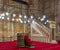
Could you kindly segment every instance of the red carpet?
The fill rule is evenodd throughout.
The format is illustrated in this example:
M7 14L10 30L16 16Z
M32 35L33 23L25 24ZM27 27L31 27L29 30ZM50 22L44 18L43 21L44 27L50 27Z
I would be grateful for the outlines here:
M33 42L33 43L35 46L35 48L30 49L32 48L19 48L16 46L17 42L15 41L11 42L13 41L9 42L0 42L0 50L60 50L60 40L58 44L51 44L40 42Z

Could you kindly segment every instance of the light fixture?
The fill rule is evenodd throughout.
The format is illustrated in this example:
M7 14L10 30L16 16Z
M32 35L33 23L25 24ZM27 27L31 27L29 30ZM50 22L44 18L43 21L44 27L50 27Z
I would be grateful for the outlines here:
M33 19L33 16L31 16L31 19Z
M24 17L25 18L27 18L26 14Z
M5 13L3 13L0 15L4 17L5 15Z
M22 18L22 15L19 15L20 18Z
M47 24L47 22L43 23L46 24Z
M24 22L20 19L18 20L22 23Z
M7 20L9 20L9 17L7 17Z
M4 19L4 17L1 18Z
M6 13L7 17L9 14L7 11Z
M15 15L17 14L13 14L13 17L17 16Z
M24 23L27 23L25 20Z
M45 14L44 16L43 14L43 18L46 18Z
M12 21L14 21L14 18L12 18Z
M44 21L44 18L39 19L42 21Z
M31 20L28 20L28 24L30 21Z
M48 22L49 22L49 20L45 21Z

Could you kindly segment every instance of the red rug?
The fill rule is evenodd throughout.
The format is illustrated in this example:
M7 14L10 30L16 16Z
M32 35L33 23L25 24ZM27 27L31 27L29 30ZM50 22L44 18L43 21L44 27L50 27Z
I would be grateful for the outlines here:
M40 42L33 42L33 43L35 46L35 48L19 48L16 46L17 42L16 41L13 41L9 42L0 42L0 50L60 50L60 42L57 44L52 44Z

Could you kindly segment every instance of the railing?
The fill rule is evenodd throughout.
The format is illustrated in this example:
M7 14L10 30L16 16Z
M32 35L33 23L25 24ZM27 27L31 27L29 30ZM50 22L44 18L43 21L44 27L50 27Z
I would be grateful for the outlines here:
M39 30L42 30L35 25L37 24L31 24L31 27L35 30L34 35L35 33L35 32L39 34L40 36L43 35L41 31ZM31 31L32 31L32 30L31 29Z
M44 36L40 36L39 33L37 37L37 32L35 36L33 35L31 36L33 41L35 40L36 41L45 42L49 42L50 34L50 29L49 29L41 23L39 23L34 20L32 23L34 27L35 24L35 26L39 31L40 29L40 34ZM34 28L33 27L33 29L34 29ZM36 33L36 30L35 31ZM33 32L32 31L32 33L33 33Z
M50 30L49 29L46 29L46 27L44 25L39 24L36 21L34 21L35 26L35 24L39 31L40 30L43 34L49 35L50 34ZM44 27L43 26L44 26ZM44 27L45 27L45 28Z
M48 31L51 30L39 21L35 19L33 20L36 22L46 30Z

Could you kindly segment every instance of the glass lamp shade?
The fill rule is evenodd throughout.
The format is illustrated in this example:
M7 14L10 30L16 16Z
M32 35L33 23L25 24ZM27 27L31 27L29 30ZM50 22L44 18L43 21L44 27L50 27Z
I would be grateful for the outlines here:
M44 16L43 14L43 18L46 18L45 14Z
M2 13L1 16L4 17L5 15L5 13Z
M9 15L8 11L7 13L6 11L6 15Z
M9 20L9 17L6 19Z
M13 17L17 16L15 15L17 14L13 14Z
M26 14L24 17L25 18L27 18Z
M32 19L35 17L31 16L31 20Z
M25 20L24 23L27 23Z
M12 18L12 21L14 21L14 18Z
M1 18L4 19L4 17Z
M22 18L22 15L19 15L20 18Z
M19 18L20 23L22 23L24 22L20 19Z

